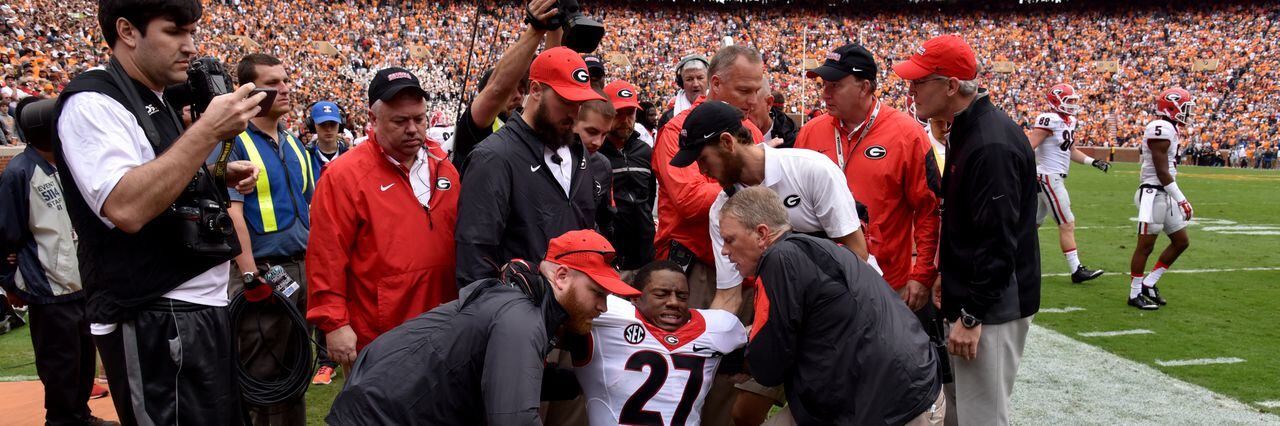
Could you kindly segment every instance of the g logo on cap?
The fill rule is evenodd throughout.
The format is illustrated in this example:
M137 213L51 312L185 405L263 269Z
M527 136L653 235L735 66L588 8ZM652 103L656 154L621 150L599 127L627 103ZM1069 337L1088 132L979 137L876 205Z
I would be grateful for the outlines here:
M572 78L576 81L580 83L587 83L589 80L589 75L586 69L582 68L579 68L574 70L572 74Z
M634 94L628 89L623 89L618 91L618 97L623 98L630 98L634 96Z

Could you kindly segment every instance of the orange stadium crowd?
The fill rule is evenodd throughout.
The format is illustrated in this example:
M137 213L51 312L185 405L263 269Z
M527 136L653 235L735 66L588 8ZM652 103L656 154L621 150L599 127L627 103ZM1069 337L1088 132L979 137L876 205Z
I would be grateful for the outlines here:
M805 66L819 61L833 48L854 39L873 51L884 64L907 57L921 40L944 33L960 33L972 44L984 67L981 78L1001 106L1023 125L1046 108L1043 93L1051 85L1065 81L1080 91L1087 113L1078 139L1082 145L1134 146L1143 123L1152 119L1151 100L1160 89L1180 84L1197 96L1197 123L1188 148L1239 150L1251 166L1274 154L1277 142L1270 138L1280 124L1280 62L1273 23L1280 12L1275 4L1219 4L1193 10L1169 10L1144 6L1079 7L1048 5L952 9L926 4L860 10L832 7L744 3L584 2L585 12L604 21L608 33L598 51L608 62L608 75L634 81L645 99L661 106L675 93L673 67L680 57L693 53L709 54L725 41L757 47L765 55L773 87L785 95L785 112L803 115L822 108L817 83L803 77ZM474 93L476 80L520 34L523 9L510 2L407 1L401 2L334 1L296 2L228 0L207 3L198 49L229 64L248 53L266 51L292 66L297 113L289 117L296 129L304 117L303 108L316 100L334 100L346 110L353 133L363 129L362 92L374 70L391 65L405 66L421 78L432 108L453 117L463 93ZM108 54L94 19L96 1L13 0L0 7L0 60L5 104L28 95L54 96L77 73L105 62ZM895 107L904 108L906 87L883 66L880 90ZM1217 60L1216 70L1192 71L1193 60ZM1098 66L1099 61L1117 61L1118 69L1109 73ZM1013 72L997 72L1003 62L1012 63Z

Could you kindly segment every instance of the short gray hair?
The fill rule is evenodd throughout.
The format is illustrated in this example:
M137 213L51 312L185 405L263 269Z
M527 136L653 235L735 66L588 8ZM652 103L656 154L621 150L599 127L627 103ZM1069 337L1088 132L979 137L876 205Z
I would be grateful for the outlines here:
M754 228L762 224L768 226L774 235L790 230L789 216L779 196L771 189L761 186L752 186L738 191L732 196L727 201L722 207L720 214L721 219L731 216L749 228Z
M731 45L722 48L715 53L710 62L708 70L708 76L720 75L727 70L737 61L739 57L746 57L751 64L759 64L764 63L761 54L755 49L749 46L737 45Z
M959 86L958 92L964 96L972 96L978 92L979 86L976 78L970 80L961 80Z

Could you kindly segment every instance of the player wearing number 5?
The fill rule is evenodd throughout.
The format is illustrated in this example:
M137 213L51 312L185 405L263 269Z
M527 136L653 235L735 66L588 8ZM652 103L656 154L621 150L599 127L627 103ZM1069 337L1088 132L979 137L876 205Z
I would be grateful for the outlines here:
M682 268L676 263L664 260L651 263L640 269L633 284L642 294L632 301L609 296L607 311L594 320L590 334L566 340L574 358L575 372L586 398L590 424L699 425L703 406L723 356L747 345L747 333L737 317L725 311L688 309L689 287Z
M1067 260L1073 283L1080 283L1097 278L1103 274L1103 270L1092 270L1081 264L1074 233L1075 221L1065 183L1071 161L1093 166L1107 173L1110 166L1109 162L1091 158L1076 148L1074 136L1079 122L1076 116L1082 109L1079 103L1080 97L1069 84L1055 84L1046 93L1052 111L1039 115L1028 138L1036 154L1037 166L1037 183L1039 187L1037 221L1037 226L1042 225L1047 215L1051 215L1058 226L1060 247Z
M1167 303L1156 288L1157 282L1170 265L1189 247L1189 238L1185 229L1193 214L1192 206L1179 188L1175 179L1177 172L1174 161L1179 149L1181 129L1190 125L1194 103L1192 95L1182 88L1170 88L1160 93L1156 101L1156 114L1164 118L1152 121L1147 125L1140 152L1141 166L1140 172L1141 184L1135 196L1135 203L1138 208L1138 240L1131 262L1131 287L1128 304L1139 309L1154 310ZM1171 242L1162 253L1150 274L1144 277L1145 266L1160 232L1167 234Z

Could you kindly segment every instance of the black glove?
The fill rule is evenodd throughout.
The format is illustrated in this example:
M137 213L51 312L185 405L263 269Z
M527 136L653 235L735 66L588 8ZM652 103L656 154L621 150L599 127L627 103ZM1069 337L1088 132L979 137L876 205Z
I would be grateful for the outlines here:
M1096 168L1097 168L1105 173L1109 172L1110 163L1104 160L1094 159L1091 165Z

